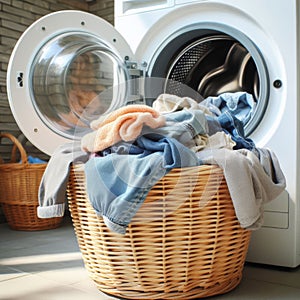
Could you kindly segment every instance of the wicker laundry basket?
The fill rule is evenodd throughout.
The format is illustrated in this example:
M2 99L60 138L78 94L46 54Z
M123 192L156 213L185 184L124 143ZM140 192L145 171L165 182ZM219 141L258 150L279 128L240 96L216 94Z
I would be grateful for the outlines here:
M129 299L190 299L201 298L228 292L237 286L241 279L246 255L250 238L250 232L241 228L237 220L222 170L215 166L206 166L178 169L173 170L159 181L151 190L142 206L128 227L126 235L115 234L106 227L101 218L97 216L89 202L85 189L85 179L83 166L77 165L72 168L70 176L68 191L69 207L78 241L85 265L91 277L102 292L119 297Z
M47 164L29 164L27 154L19 140L12 135L7 133L0 134L0 139L7 138L12 141L14 145L12 149L11 160L9 163L5 163L1 159L0 166L0 202L6 219L11 229L28 231L43 230L56 228L60 225L62 218L41 219L37 217L38 195L38 190L40 182ZM17 149L20 152L21 162L16 162L16 154Z

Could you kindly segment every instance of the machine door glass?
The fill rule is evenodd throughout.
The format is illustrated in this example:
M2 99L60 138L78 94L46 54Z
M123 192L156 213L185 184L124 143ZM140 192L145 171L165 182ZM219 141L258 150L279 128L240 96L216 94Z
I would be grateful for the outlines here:
M58 145L71 140L79 139L90 130L89 124L93 120L127 103L129 95L129 72L127 66L129 61L133 55L129 46L113 26L97 16L80 11L60 11L45 16L34 23L24 32L14 49L8 66L8 97L13 114L21 130L34 145L50 155Z
M77 32L68 32L52 38L41 48L34 60L31 69L29 80L32 101L35 109L42 121L54 130L63 135L72 137L76 127L76 135L84 133L92 120L122 105L126 102L126 90L123 85L127 78L127 73L123 62L107 47L96 37L87 33Z

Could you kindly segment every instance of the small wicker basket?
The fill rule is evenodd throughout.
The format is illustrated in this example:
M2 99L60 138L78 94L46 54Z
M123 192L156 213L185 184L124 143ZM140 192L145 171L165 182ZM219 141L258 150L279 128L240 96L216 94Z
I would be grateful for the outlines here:
M0 174L1 178L0 183L0 202L6 219L11 229L18 230L30 231L52 229L56 228L60 225L62 218L41 219L37 217L38 197L38 191L40 182L47 164L29 164L27 154L19 140L9 133L0 133L0 139L7 138L11 140L14 144L11 155L11 161L8 163L4 163L2 159L0 162ZM19 150L21 158L21 162L16 162L16 151Z
M87 197L85 186L85 177L82 165L77 165L72 168L69 181L68 193L69 207L78 241L85 265L91 277L102 292L119 297L129 299L190 299L201 298L228 292L237 286L241 279L246 255L250 238L250 231L241 228L236 218L233 206L222 170L215 166L206 166L178 169L174 169L160 180L150 191L144 203L130 224L125 235L121 235L111 232L104 223L101 217L97 217Z

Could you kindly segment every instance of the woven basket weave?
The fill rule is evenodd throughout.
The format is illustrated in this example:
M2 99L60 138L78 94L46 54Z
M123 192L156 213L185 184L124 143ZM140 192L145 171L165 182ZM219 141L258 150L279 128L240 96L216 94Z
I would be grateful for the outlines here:
M82 166L78 165L72 168L69 181L68 193L69 207L78 241L85 265L91 277L102 292L119 297L129 299L188 299L201 298L228 292L237 286L241 279L250 237L250 232L241 228L236 218L222 170L215 166L203 166L190 168L174 169L157 183L149 193L144 203L128 227L126 235L121 235L111 232L103 222L102 218L97 216L89 202L85 189L85 178Z
M62 218L41 219L37 217L38 195L38 191L40 182L47 164L29 164L28 161L27 155L21 143L13 135L6 133L0 134L0 139L7 138L11 140L14 144L11 155L11 160L9 163L5 163L1 159L0 166L0 201L6 219L11 229L18 230L30 231L52 229L57 227L60 225ZM17 149L20 152L21 162L16 162L16 153Z

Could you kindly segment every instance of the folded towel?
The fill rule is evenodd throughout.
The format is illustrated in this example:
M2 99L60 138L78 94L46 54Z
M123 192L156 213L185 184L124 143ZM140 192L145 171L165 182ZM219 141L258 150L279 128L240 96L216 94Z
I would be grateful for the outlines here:
M135 140L140 134L144 125L145 125L151 128L158 128L165 125L165 117L151 107L144 105L128 105L117 110L104 117L99 118L91 123L91 128L96 131L89 133L82 138L81 145L83 150L89 152L97 152L105 149L117 143L122 140L127 142Z

